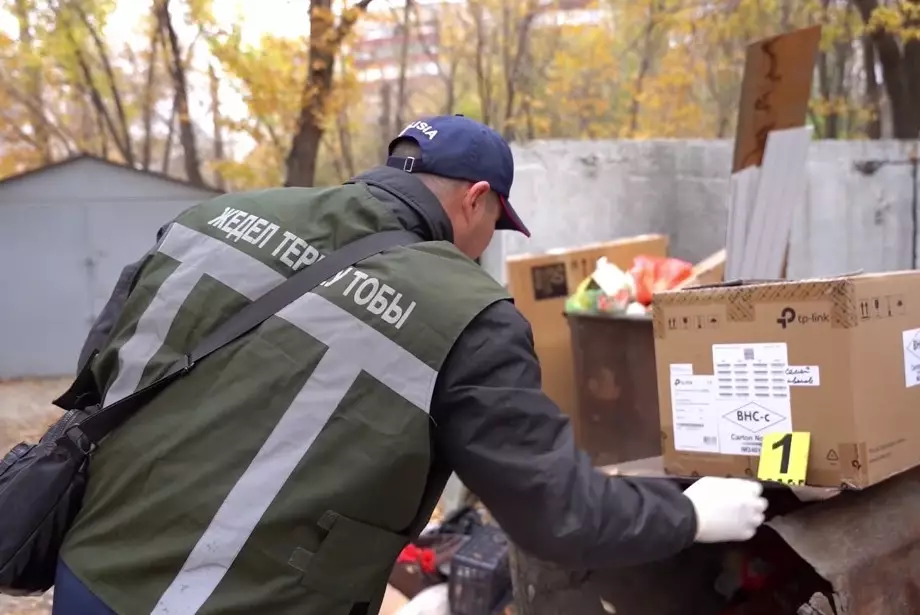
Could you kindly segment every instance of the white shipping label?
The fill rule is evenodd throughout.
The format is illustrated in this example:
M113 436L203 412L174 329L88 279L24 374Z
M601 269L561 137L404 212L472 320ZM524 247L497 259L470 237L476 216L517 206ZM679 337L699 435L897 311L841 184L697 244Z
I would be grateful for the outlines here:
M904 330L902 336L905 376L905 386L909 388L920 384L920 329Z
M712 349L713 361L714 365L721 363L737 363L741 364L754 361L773 364L788 364L788 352L786 343L751 343L749 344L713 344Z
M719 449L717 416L714 411L713 400L713 391L714 377L709 375L672 375L670 384L674 434L674 450L685 451L718 453Z
M785 371L788 386L820 386L820 374L818 366L788 366Z
M716 393L720 448L722 454L759 456L763 436L768 433L792 431L791 404L787 377L788 353L786 344L782 343L767 344L735 344L713 345L713 363L715 371Z
M693 364L669 364L670 372L670 376L673 378L680 375L693 375Z

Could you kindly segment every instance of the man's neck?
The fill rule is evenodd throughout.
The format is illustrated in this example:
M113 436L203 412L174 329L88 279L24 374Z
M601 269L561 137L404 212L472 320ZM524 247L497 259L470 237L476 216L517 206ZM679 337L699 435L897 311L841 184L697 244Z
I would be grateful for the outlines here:
M373 195L385 205L399 220L405 229L415 233L426 241L453 241L453 232L451 223L435 194L417 178L404 171L383 166L370 169L345 183L360 183L366 185Z

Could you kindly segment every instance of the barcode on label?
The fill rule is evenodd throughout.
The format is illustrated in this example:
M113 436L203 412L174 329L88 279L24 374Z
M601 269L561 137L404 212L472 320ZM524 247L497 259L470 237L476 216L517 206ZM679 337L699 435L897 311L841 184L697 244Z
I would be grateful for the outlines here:
M746 348L743 350L745 362L746 361L751 361L755 359L754 353L754 349L752 348Z
M714 445L716 442L716 438L712 436L704 436L703 439L704 444L709 445Z

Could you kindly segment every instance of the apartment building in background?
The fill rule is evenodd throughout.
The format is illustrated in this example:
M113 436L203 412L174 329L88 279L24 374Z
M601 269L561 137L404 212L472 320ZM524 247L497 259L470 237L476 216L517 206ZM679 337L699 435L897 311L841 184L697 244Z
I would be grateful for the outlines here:
M390 8L374 11L359 22L356 36L350 54L360 82L368 84L384 82L396 82L399 77L404 40L404 6L394 5ZM441 0L422 2L411 0L412 4L408 27L409 35L406 63L406 78L412 78L437 75L436 60L438 52L439 21L449 5L459 3Z
M400 74L404 38L403 25L405 4L394 4L371 12L359 22L349 53L363 90L365 108L369 119L393 103ZM409 26L410 37L406 54L406 75L407 87L411 92L429 86L436 87L440 82L438 67L440 23L456 19L456 10L465 8L466 0L408 0L413 3ZM597 24L602 20L603 11L595 8L596 0L539 0L545 8L535 22L534 27L554 27ZM503 0L510 2L525 2L528 0ZM491 4L497 0L485 0Z

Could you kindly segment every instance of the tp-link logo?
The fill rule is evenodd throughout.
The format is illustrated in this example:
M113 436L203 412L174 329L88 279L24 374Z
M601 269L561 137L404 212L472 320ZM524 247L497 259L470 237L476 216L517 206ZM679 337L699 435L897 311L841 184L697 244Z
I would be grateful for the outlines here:
M791 307L787 307L782 310L780 317L776 321L781 325L783 329L787 328L787 325L795 321L796 317L796 313Z

